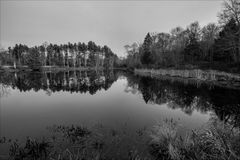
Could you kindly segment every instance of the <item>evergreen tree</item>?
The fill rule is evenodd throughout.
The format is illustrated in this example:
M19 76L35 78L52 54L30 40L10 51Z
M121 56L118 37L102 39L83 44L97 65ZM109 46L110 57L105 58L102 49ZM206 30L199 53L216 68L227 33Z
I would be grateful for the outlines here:
M28 48L28 46L20 44L16 44L14 48L9 47L7 51L1 54L1 61L3 65L9 64L15 66L13 67L24 65L28 65L32 67L37 66L41 66L36 62L40 62L35 60L36 58L40 59L41 65L57 66L72 67L79 67L83 65L87 68L87 65L94 67L103 66L104 62L103 58L104 56L104 49L100 46L96 45L94 41L90 41L87 46L85 43L77 43L71 44L73 43L68 42L68 44L63 44L59 45L50 43L49 45L44 44L39 46L31 47L33 48ZM114 62L114 53L106 45L105 50L107 54L106 65L109 69ZM33 65L29 64L33 61ZM35 54L38 53L39 55Z
M143 45L143 49L141 59L142 64L148 66L154 63L154 59L152 54L151 51L152 39L149 33L148 33L145 38L144 41Z
M36 47L31 49L30 50L27 56L27 61L26 61L28 66L33 69L37 69L40 68L41 64L42 66L42 57L40 53Z
M223 30L219 33L219 38L215 40L214 49L214 55L213 57L215 61L240 62L239 47L239 42L240 36L238 32L239 29L234 19L232 19L224 26Z
M192 38L191 40L190 38L190 43L188 44L184 50L184 54L186 55L185 58L186 61L195 62L193 61L199 60L202 54L202 51L199 43L196 38Z
M201 30L198 22L197 21L192 23L188 26L186 33L187 31L188 38L188 42L186 48L184 50L184 57L185 61L192 62L198 60L200 60L201 55L202 57L202 52L199 41L200 41L200 30Z
M89 41L88 44L88 49L90 52L94 52L97 51L97 46L93 41Z

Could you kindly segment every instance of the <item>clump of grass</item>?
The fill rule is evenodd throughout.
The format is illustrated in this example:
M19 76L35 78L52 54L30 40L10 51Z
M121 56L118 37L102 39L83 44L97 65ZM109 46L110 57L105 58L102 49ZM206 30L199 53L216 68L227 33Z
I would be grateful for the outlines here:
M236 141L232 140L239 139L240 135L239 129L235 129L230 125L226 124L223 122L217 121L216 119L210 123L207 127L193 134L192 137L194 144L195 149L197 153L196 154L197 156L202 157L205 159L215 160L236 159L240 159L239 148L234 145L236 145ZM239 144L238 140L237 144Z
M43 139L42 141L39 141L29 138L28 137L25 143L26 144L20 145L18 142L14 141L10 146L10 151L9 153L11 158L12 156L15 160L30 159L35 159L33 160L40 159L46 159L48 155L48 151L49 151L51 147L49 142L47 142Z
M0 144L6 143L7 140L6 137L1 137L0 140Z
M178 123L175 121L167 119L161 122L160 122L154 126L152 131L150 135L151 139L150 146L150 153L159 158L166 159L171 159L171 155L174 159L174 157L179 157L180 155L178 150L175 146L177 145L175 144L178 139L177 135Z
M170 120L166 120L154 126L153 130L150 135L151 139L150 146L152 154L156 157L165 160L211 160L236 160L240 159L239 148L240 145L238 140L240 140L240 134L239 129L234 129L229 125L219 121L215 121L210 123L204 128L188 133L184 136L178 136L177 131L179 126L176 121Z

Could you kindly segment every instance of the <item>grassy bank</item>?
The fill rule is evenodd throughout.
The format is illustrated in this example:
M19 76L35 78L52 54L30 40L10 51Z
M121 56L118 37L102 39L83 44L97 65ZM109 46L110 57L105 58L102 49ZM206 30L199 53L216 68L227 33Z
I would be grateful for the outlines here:
M185 81L186 79L188 80L206 82L210 82L216 85L218 85L228 87L240 88L240 75L238 74L236 74L224 72L214 70L210 70L190 69L164 69L136 69L135 68L134 73L141 76L161 77L169 77L173 80L174 80L172 77L176 78L176 80Z

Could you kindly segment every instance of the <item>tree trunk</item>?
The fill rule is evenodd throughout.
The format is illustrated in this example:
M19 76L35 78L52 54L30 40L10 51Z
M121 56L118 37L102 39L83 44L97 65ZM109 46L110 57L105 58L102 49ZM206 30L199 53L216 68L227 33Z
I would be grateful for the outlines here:
M86 67L87 60L86 59L86 53L84 53L84 66Z
M44 58L44 62L45 64L43 65L47 66L47 51L45 49Z
M63 54L63 65L65 68L65 56Z
M79 56L79 67L81 67L81 56Z

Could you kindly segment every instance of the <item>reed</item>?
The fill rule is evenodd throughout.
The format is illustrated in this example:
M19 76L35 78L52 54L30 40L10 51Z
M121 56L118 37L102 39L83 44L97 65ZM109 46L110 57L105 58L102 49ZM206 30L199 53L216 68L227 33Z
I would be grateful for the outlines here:
M151 152L155 157L166 160L236 160L240 159L240 153L239 149L240 145L239 142L240 138L240 134L239 129L234 129L229 125L222 122L216 121L210 123L205 127L187 134L184 136L178 136L177 131L179 126L176 121L166 120L154 126L153 130L151 133L151 140L150 144Z

